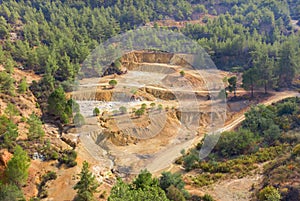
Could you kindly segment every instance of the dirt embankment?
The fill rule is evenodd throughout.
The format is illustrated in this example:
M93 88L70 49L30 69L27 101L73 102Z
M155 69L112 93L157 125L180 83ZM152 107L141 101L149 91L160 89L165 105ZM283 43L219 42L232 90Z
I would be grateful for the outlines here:
M132 70L139 66L140 64L147 63L167 64L185 67L191 66L190 65L191 58L189 56L185 55L169 53L165 52L153 51L134 51L124 55L120 60L123 67L125 67L129 70Z

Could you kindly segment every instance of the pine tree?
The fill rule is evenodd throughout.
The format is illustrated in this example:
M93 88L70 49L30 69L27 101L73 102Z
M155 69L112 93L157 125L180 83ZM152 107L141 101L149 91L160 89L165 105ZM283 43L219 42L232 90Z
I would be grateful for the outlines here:
M26 77L23 77L20 83L19 82L18 91L20 94L24 94L28 89L27 80L26 82Z
M257 82L259 85L264 87L265 93L267 93L267 91L268 87L272 84L273 70L274 64L273 60L269 57L269 53L266 45L261 45L263 46L258 47L256 51L252 52L253 62L254 68L258 70L257 77L258 79L254 82Z
M65 112L66 106L66 100L64 91L62 87L60 86L51 94L50 95L48 99L48 112L58 117L59 117L62 122L67 123L68 121L68 116Z
M28 177L28 169L30 165L30 160L26 152L18 145L17 145L15 149L13 157L8 162L7 167L5 171L5 173L7 180L10 184L13 184L19 187L19 188L23 186L26 182Z
M14 85L14 81L15 81L11 76L11 75L5 72L0 72L0 93L6 93L4 94L14 95L15 90Z
M79 173L80 179L80 181L73 187L76 191L77 189L77 195L75 199L77 201L90 201L94 200L93 194L97 192L97 187L98 189L99 185L96 179L89 170L89 164L85 161L84 160L83 165L80 175Z
M237 82L237 77L235 76L233 76L228 79L228 84L229 84L228 88L230 92L234 92L234 97L236 97Z
M7 201L24 200L25 200L23 193L17 186L9 184L2 184L0 181L0 200Z
M297 52L295 47L298 42L294 41L295 40L292 40L285 42L282 46L279 54L280 58L278 64L278 68L276 74L277 74L279 78L279 83L277 84L281 87L284 87L291 86L293 78L294 78L295 74L299 67L299 61L298 63L299 56Z
M5 112L5 113L9 118L11 121L15 116L19 115L19 111L14 104L10 103L8 103L8 104L4 112Z
M29 140L39 139L43 137L44 137L45 133L42 127L42 121L39 119L40 118L33 113L29 116L27 122L29 126L29 130L28 137Z

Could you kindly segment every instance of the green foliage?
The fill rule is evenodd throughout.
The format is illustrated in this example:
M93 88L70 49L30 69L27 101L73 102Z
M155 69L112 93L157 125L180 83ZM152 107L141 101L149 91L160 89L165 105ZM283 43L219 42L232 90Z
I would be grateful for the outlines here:
M234 92L234 96L236 97L237 82L237 77L235 76L233 76L229 78L228 81L229 84L228 88L230 92Z
M7 73L3 71L1 72L0 73L0 93L6 93L4 94L14 95L15 88L14 86L14 82L15 82L13 78Z
M255 107L252 107L249 111L245 113L245 121L243 121L242 126L245 128L249 129L251 132L256 133L262 134L264 130L266 130L274 123L273 119L275 118L275 114L274 113L271 109L270 107L267 107L263 105L259 105Z
M134 187L138 189L146 189L151 186L155 186L158 185L158 180L152 178L152 174L148 171L146 170L142 170L141 172L133 182Z
M147 105L148 104L144 103L141 105L141 109L146 110L147 109Z
M6 109L4 110L5 114L9 117L10 120L14 119L12 118L20 114L19 111L14 104L10 103L8 103Z
M167 194L166 194L169 199L175 201L184 201L186 200L182 192L177 188L172 185L168 187L167 190Z
M28 90L28 85L27 84L26 77L25 77L23 78L22 78L18 86L18 93L23 94Z
M123 106L122 105L119 109L119 110L121 113L122 114L126 114L127 112L127 108Z
M251 90L251 95L253 98L254 94L254 88L258 86L257 82L258 78L258 72L256 68L251 68L249 69L244 72L242 77L243 81L242 80L243 84L244 85L242 85L245 90Z
M214 201L214 199L212 198L213 197L208 194L205 194L202 198L203 201Z
M85 123L85 119L82 114L78 113L75 114L77 115L75 115L73 120L75 125L80 127L84 125Z
M158 106L158 110L161 111L162 111L163 107L162 104L159 104Z
M70 118L73 116L73 113L78 113L73 117L80 118L75 120L77 121L78 120L82 120L80 115L76 115L79 113L79 104L72 99L71 99L67 101L66 100L65 94L63 89L60 85L53 93L52 92L48 98L48 108L47 108L49 113L60 119L62 123L68 123ZM79 121L79 123L83 123L80 121Z
M145 110L141 108L137 110L136 109L135 114L138 118L139 117L143 115L144 115L145 111Z
M14 151L14 155L13 156L8 162L7 167L5 171L5 173L7 180L11 184L18 186L19 188L23 186L26 182L28 177L28 169L30 164L30 160L27 154L21 147L17 145Z
M33 140L40 139L44 137L45 133L42 126L43 125L42 122L39 117L32 113L29 117L27 121L27 123L29 126L28 138L29 140Z
M281 196L278 190L272 186L268 186L266 187L259 192L258 197L260 201L279 201L281 200Z
M96 179L89 170L89 164L85 161L84 160L82 169L79 175L80 177L80 181L78 181L74 187L73 186L74 190L77 190L77 195L75 199L77 201L90 201L94 200L94 198L93 194L97 192L97 187L98 189L99 185Z
M64 150L60 157L61 158L58 158L59 163L60 161L60 165L65 164L66 164L67 167L73 167L77 165L76 159L77 157L77 153L73 150Z
M292 156L296 157L299 156L300 156L300 144L298 144L293 148L292 152Z
M271 125L270 125L268 129L263 132L263 137L265 138L262 140L268 144L270 144L274 143L274 141L278 140L281 134L281 131L278 125L273 124Z
M180 74L183 78L185 75L185 71L181 70L180 73Z
M6 148L10 148L14 147L14 144L16 140L19 135L18 133L18 129L16 125L12 122L13 121L7 118L7 117L2 115L1 117L0 115L0 136L2 141L1 146L1 147Z
M78 103L73 99L69 99L67 102L67 103L65 111L68 116L72 116L73 113L76 113L80 112L80 107Z
M181 196L183 199L184 200L189 197L188 192L184 190L185 183L184 182L182 179L180 174L176 173L172 174L171 172L163 172L161 177L159 179L159 184L162 189L167 193L167 197L171 200L174 200L174 197L178 197L178 200L182 200Z
M99 108L95 107L93 111L93 116L99 116L100 112Z
M68 116L65 111L66 109L66 101L65 94L61 86L60 86L49 96L48 101L48 112L51 114L56 116L60 118L60 119L63 123L67 123L68 121Z
M57 179L57 176L55 172L51 171L48 172L42 176L42 180L38 187L38 198L46 198L48 195L48 193L46 189L46 184L48 181Z
M160 201L168 201L168 197L167 199L165 192L160 188L158 184L158 180L152 177L151 173L147 172L149 171L143 170L133 182L132 184L126 184L120 179L119 178L116 184L113 188L112 187L111 193L108 199L108 201L121 201L125 200L132 201L138 200L151 201L155 200Z
M150 102L150 107L153 109L156 105L153 101L151 104Z
M117 81L115 80L110 80L109 83L110 86L114 88L117 84Z
M163 172L162 175L159 180L159 184L160 186L163 190L167 191L167 187L168 188L172 185L178 189L183 191L185 184L182 179L180 174L176 173L172 174L171 172Z
M11 59L7 59L5 63L5 69L8 74L12 74L14 71L14 64L12 60Z
M220 156L225 157L230 157L243 154L250 153L253 149L255 138L254 134L251 131L243 129L238 130L240 131L234 132L236 131L222 133L218 142L213 151L213 152L217 152Z
M23 193L16 185L12 184L2 184L0 181L0 200L7 201L17 201L15 200L21 201L25 201L25 199Z

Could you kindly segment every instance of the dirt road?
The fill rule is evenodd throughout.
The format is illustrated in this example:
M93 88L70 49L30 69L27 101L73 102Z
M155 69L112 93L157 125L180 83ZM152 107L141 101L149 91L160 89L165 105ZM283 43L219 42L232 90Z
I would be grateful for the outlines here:
M164 152L162 153L158 156L156 156L152 163L149 164L145 167L151 172L156 173L167 168L173 163L175 159L181 155L180 152L183 149L187 149L199 142L203 137L204 136L199 136L201 137L196 137L195 139L191 140L177 146L175 146L171 149L168 150L168 152ZM260 104L268 105L286 98L291 97L299 96L299 92L293 91L285 91L283 92L275 92L273 93L275 94L265 101L264 101ZM224 127L218 130L221 132L228 131L232 130L241 124L241 123L245 118L244 114L242 114L238 117L236 117L236 119L228 124Z

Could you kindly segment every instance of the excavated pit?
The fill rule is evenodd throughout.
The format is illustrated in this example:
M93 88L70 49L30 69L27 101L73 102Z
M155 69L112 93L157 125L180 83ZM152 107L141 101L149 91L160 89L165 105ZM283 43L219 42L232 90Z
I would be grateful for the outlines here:
M205 81L192 69L190 64L183 57L189 58L189 55L176 55L169 53L147 52L132 52L123 56L120 60L127 73L120 75L109 75L102 77L96 82L79 85L79 90L72 93L72 97L79 103L81 112L86 118L87 124L77 131L80 135L81 140L92 155L97 155L97 158L111 160L117 169L126 173L137 173L141 170L146 168L151 171L155 171L159 170L172 160L179 156L181 150L189 147L197 136L202 135L209 130L212 120L211 116L222 117L223 109L216 110L212 110L211 106L212 102L217 104L217 100L211 101L207 89ZM137 117L132 113L132 109L141 107L141 103L147 103L147 108L144 115ZM114 88L109 87L108 81L112 79L116 79L118 83ZM97 106L101 112L100 117L93 117L93 110ZM128 109L127 114L121 114L117 112L122 105ZM102 152L95 152L96 145L105 151ZM184 69L185 71L185 77L181 76L179 72ZM160 103L164 106L163 110L156 108ZM150 107L151 102L156 104L155 108ZM212 79L218 79L217 74L214 74ZM159 162L155 160L161 160L166 157L163 161ZM168 156L173 152L172 157ZM133 96L138 99L133 100Z

